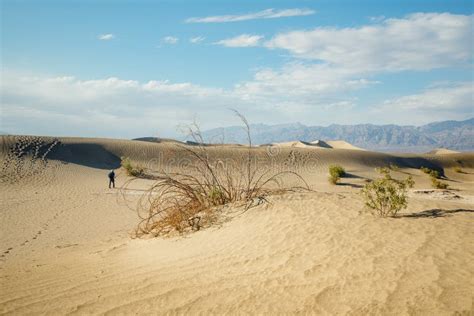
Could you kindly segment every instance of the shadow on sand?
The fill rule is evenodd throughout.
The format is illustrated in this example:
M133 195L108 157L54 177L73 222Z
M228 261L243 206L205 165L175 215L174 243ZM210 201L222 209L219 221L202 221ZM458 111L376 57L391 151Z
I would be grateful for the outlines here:
M47 158L50 159L62 161L66 163L72 163L89 167L101 169L115 169L120 167L121 163L121 159L100 145L96 144L80 144L63 144L50 153Z
M356 188L363 188L363 185L350 183L339 183L336 185L341 186L346 186Z
M452 210L434 209L430 209L432 210L428 210L416 213L408 214L404 215L400 215L399 218L407 217L408 218L430 218L447 217L452 216L452 214L461 212L474 213L474 209L456 209Z

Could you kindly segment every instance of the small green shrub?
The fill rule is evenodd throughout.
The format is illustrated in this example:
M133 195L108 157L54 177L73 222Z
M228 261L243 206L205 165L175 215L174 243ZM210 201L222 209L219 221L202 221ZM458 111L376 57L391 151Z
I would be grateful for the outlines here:
M439 171L430 169L429 168L421 167L420 170L430 176L433 188L440 189L446 189L450 186L448 184L440 181L437 179L440 179L440 175Z
M424 167L421 167L420 170L426 174L427 174L431 177L437 179L441 178L440 177L439 171Z
M430 174L431 171L433 171L429 168L423 167L423 165L420 169L420 171L421 171L426 174Z
M399 171L400 167L397 165L393 163L390 163L389 165L389 169L393 171Z
M434 188L439 189L448 189L449 185L446 183L442 182L437 179L433 177L431 179L432 185Z
M122 157L121 160L121 165L125 170L128 176L130 176L139 177L144 175L144 168L140 166L134 166L131 161L130 158L126 157Z
M457 173L464 173L462 169L460 168L462 167L454 167L454 171Z
M380 174L384 174L384 175L388 173L389 175L390 171L390 168L386 167L379 167L375 168L375 171L379 173Z
M337 184L341 177L342 177L346 174L345 170L342 166L338 165L332 165L330 166L329 167L329 179L328 177L329 182L333 184Z
M414 182L411 176L404 180L397 180L391 177L389 168L380 168L378 171L383 177L366 184L361 192L365 201L365 205L372 214L380 217L395 216L402 209L406 208L408 204L407 193L409 188L413 187Z
M212 205L220 205L225 203L226 199L224 191L220 187L216 186L214 186L210 188L208 193L208 197L211 202Z
M440 177L440 175L438 171L436 170L431 170L429 174L430 176L431 177L435 179L439 179Z

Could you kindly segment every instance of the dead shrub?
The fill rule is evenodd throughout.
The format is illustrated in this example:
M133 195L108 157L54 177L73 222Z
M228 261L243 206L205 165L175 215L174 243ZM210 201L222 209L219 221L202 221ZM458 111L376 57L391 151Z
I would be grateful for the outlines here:
M233 203L248 209L253 205L254 200L266 201L266 196L273 194L297 190L309 190L307 183L298 173L291 171L272 172L272 170L259 171L253 163L254 149L251 141L249 124L241 114L235 111L237 115L242 121L247 134L248 142L246 157L237 164L226 164L211 159L209 153L209 146L205 145L201 133L197 124L190 126L188 132L193 140L193 146L180 146L184 151L194 158L194 163L189 166L191 172L181 171L174 173L160 173L158 179L146 193L140 199L137 210L140 221L135 231L135 236L139 237L146 234L157 236L165 235L174 232L182 233L186 231L198 230L202 227L214 223L222 206ZM282 176L293 176L301 185L288 187L282 186Z

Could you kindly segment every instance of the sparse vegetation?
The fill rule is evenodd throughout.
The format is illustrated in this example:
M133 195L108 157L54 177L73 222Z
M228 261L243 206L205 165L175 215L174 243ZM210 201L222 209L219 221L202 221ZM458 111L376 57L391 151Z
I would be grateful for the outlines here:
M427 168L422 166L421 168L420 166L420 171L421 171L426 174L429 174L431 170L432 169Z
M438 171L436 170L431 170L429 174L430 176L431 177L435 179L439 179L440 177L440 175Z
M339 182L340 178L344 176L346 174L345 170L342 166L338 165L332 165L330 166L329 167L329 179L328 177L329 182L335 185Z
M426 174L433 178L438 179L440 178L440 174L439 171L424 167L421 167L420 170Z
M461 167L454 167L454 171L457 173L464 173Z
M130 158L126 157L122 157L121 160L121 168L122 166L125 170L128 176L139 177L144 176L145 172L144 173L144 168L138 165L133 165Z
M409 188L413 187L414 182L411 176L404 180L398 180L391 177L389 168L381 168L377 170L383 177L366 184L361 192L364 198L366 206L371 213L377 216L383 217L392 216L396 216L400 210L406 208L408 204L407 193Z
M448 189L449 187L450 186L446 183L442 182L437 179L441 179L439 171L430 169L429 168L421 167L420 170L425 173L429 175L431 180L432 186L433 188L440 189Z
M271 170L261 171L255 164L249 126L246 120L240 113L236 112L244 124L248 139L248 149L245 157L231 163L219 161L218 159L211 159L208 146L205 146L197 123L190 127L188 132L194 141L195 146L181 146L182 150L188 153L195 161L188 167L192 170L180 170L176 173L162 173L156 182L141 198L137 210L140 220L135 232L136 238L149 233L155 236L165 235L174 231L180 233L197 229L214 223L222 206L232 203L237 206L242 206L245 210L262 201L266 201L266 196L300 189L309 190L308 185L300 175L292 171L281 171L276 173ZM294 177L300 185L283 187L281 177L285 175Z
M400 167L397 165L393 163L390 163L389 165L389 169L393 171L399 171Z
M439 181L439 180L434 177L431 177L432 186L437 189L448 189L449 187L449 185L447 183Z

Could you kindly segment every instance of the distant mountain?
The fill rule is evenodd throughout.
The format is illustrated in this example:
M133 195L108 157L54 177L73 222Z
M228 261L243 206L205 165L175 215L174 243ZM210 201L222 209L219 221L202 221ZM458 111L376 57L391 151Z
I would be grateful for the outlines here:
M334 124L326 127L318 126L306 126L299 123L275 125L251 124L252 143L257 144L300 140L309 142L320 139L325 140L343 140L359 147L383 151L399 151L422 152L441 147L455 150L474 151L474 118L463 121L447 121L432 123L418 127L414 126L384 125L363 124L355 125L338 125ZM246 143L246 134L242 127L232 126L233 127L217 128L203 132L204 141L215 143L219 142L232 143Z

